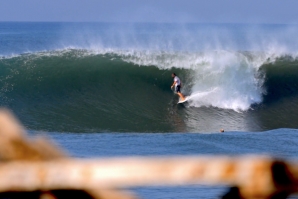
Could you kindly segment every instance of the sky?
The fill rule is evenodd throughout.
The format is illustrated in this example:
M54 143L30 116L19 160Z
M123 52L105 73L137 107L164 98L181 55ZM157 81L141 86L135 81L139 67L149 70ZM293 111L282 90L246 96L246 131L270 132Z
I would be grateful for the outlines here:
M144 22L195 23L251 23L298 24L298 0L0 0L0 21L48 21L91 22Z

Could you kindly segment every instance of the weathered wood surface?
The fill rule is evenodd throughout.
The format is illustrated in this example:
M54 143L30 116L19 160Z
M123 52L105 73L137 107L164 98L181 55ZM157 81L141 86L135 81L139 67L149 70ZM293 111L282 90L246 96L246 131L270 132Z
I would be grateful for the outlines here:
M119 189L138 186L167 185L203 184L212 185L226 185L236 187L222 198L285 198L290 194L298 191L298 163L279 161L267 156L241 156L237 157L219 156L153 157L136 157L96 159L91 160L81 159L73 159L68 157L52 143L43 138L30 139L26 137L25 131L9 112L2 110L0 114L0 199L1 193L32 192L41 192L40 197L56 198L59 194L56 190L69 190L69 194L73 190L81 190L87 193L91 198L114 199L130 199L137 198L132 194L127 192L119 191Z
M41 160L51 160L55 159L66 158L66 155L56 146L48 140L40 137L35 139L30 139L27 137L24 129L19 123L12 115L9 111L0 109L0 161L30 160L32 161Z
M293 163L288 165L280 162L276 162L271 158L259 156L245 156L243 157L174 157L170 158L160 157L143 158L139 157L131 158L121 158L97 160L64 160L33 162L25 161L13 161L0 164L0 191L14 190L19 191L49 190L54 189L94 189L99 188L104 189L125 188L133 186L154 185L176 185L195 184L224 185L234 185L238 187L241 194L247 198L267 198L273 194L285 191L288 192L296 192L298 187L297 180L298 175L297 170ZM276 172L272 169L276 166Z

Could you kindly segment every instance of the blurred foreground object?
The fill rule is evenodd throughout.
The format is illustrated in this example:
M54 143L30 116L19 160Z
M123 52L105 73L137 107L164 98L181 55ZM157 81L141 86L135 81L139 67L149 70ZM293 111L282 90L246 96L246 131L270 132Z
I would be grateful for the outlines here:
M138 186L203 184L212 185L227 185L233 187L222 198L242 199L257 198L264 199L285 198L289 195L298 191L298 162L283 162L267 156L243 156L239 157L213 156L159 157L145 157L110 158L98 160L74 159L68 157L52 143L43 138L30 139L26 137L25 132L21 126L7 110L0 110L0 198L37 198L44 199L67 198L128 199L137 198L133 194L118 190Z

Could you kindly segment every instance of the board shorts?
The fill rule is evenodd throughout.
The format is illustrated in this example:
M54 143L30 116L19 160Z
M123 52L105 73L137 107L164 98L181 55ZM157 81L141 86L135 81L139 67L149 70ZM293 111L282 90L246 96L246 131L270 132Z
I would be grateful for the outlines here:
M177 87L176 85L176 89L175 87L177 93L181 93L180 88L181 86L179 84Z

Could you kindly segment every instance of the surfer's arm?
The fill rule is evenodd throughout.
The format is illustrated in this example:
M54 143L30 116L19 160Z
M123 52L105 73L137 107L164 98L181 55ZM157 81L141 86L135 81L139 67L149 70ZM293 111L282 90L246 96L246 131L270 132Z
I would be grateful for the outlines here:
M171 87L172 88L175 86L176 82L177 81L174 81Z

